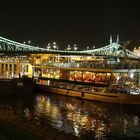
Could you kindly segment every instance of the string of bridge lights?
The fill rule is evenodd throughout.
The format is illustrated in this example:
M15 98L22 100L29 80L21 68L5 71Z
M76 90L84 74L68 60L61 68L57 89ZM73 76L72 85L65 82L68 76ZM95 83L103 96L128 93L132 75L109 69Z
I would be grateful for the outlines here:
M77 51L78 50L78 46L76 44L72 45L68 44L67 49L66 47L65 52L66 50L69 51L74 50L72 51ZM53 44L49 43L48 44L46 48L49 49L53 48L54 50L58 50L59 48L56 43L56 42L51 43ZM88 46L87 45L86 50L89 50L91 48ZM93 46L93 49L95 49L95 46Z

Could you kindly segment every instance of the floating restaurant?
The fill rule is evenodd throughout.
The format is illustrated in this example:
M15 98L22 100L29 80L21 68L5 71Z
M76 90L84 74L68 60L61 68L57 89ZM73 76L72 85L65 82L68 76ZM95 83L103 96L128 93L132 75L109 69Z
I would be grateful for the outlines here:
M39 79L38 86L47 91L68 96L77 97L81 99L86 99L96 101L107 102L111 103L134 104L140 104L140 58L136 55L127 49L128 41L124 42L122 46L118 42L118 38L116 42L112 42L112 39L110 39L110 44L104 47L96 49L90 50L82 51L82 54L77 52L69 51L65 54L43 55L38 56L38 59L34 62L33 69L34 76L38 76Z

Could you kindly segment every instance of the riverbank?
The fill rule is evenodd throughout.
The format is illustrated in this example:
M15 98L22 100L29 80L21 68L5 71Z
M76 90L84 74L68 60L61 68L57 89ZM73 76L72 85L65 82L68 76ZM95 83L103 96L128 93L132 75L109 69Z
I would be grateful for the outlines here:
M26 118L22 116L17 115L13 110L13 109L6 106L0 106L0 123L6 132L11 133L16 137L20 138L22 140L57 140L64 140L68 139L68 137L72 140L79 140L80 138L57 130L49 125L44 123L43 120L39 120L34 118L30 119Z

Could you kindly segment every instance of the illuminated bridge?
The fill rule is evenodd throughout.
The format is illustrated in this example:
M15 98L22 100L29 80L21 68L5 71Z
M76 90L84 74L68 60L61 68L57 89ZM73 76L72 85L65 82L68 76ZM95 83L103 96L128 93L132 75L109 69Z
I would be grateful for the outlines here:
M0 55L11 54L16 54L18 55L23 54L27 54L44 53L49 53L64 54L87 55L92 55L99 56L97 55L111 56L122 57L127 56L129 58L139 58L139 57L127 49L123 48L125 47L123 46L118 43L118 39L116 42L112 42L112 39L110 39L110 44L104 47L91 50L81 51L70 51L66 50L66 51L61 50L57 50L45 48L37 47L21 43L14 41L1 37L0 38Z

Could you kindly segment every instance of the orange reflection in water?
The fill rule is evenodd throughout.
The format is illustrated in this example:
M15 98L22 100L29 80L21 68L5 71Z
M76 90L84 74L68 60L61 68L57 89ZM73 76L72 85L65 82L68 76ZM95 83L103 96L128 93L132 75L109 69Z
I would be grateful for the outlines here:
M61 132L61 130L67 132L67 133L71 133L77 136L82 137L82 135L91 135L92 138L97 139L104 139L105 136L109 134L117 134L118 136L121 134L125 135L129 134L129 129L132 130L132 128L136 128L136 129L140 130L138 127L140 123L139 117L135 116L133 116L129 117L129 116L125 114L122 116L121 112L114 112L114 110L109 111L108 108L94 104L83 105L79 104L78 99L77 102L73 102L65 100L57 99L57 96L54 96L54 99L50 99L52 98L46 96L40 95L41 96L37 96L36 101L36 106L35 104L36 111L40 116L44 118L48 121L48 120L52 123L53 127L58 128Z

